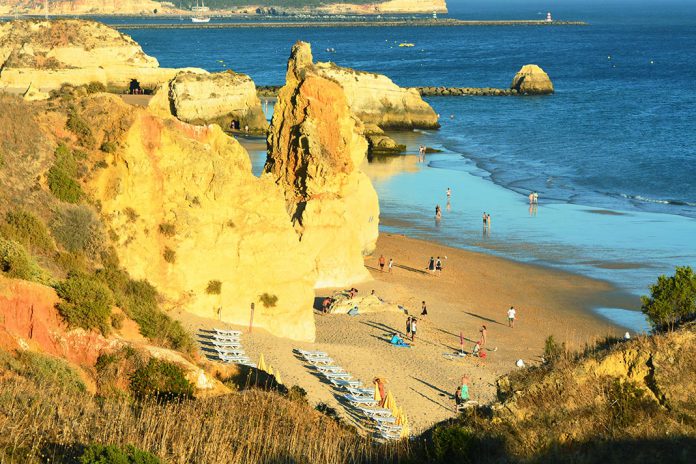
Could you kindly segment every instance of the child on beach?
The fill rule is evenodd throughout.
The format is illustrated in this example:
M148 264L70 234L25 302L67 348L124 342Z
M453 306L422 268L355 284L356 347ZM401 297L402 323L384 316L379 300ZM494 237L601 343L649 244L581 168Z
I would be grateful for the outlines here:
M507 312L507 314L509 327L514 328L514 324L516 315L516 311L514 307L512 305Z
M442 270L442 263L439 256L438 255L436 262L436 268L435 268L438 275L440 275Z
M392 273L393 263L393 259L391 258L389 259L388 268L388 272Z

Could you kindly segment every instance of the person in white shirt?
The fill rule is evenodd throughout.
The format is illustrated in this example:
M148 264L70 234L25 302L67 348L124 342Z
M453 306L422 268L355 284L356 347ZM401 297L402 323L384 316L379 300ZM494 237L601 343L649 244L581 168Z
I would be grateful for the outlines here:
M514 324L516 315L516 311L514 307L512 305L508 311L507 310L508 321L509 327L514 328Z

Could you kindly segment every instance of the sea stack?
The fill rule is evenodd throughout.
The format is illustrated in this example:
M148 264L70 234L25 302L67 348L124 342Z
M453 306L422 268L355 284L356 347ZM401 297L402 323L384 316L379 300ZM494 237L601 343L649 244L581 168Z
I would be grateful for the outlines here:
M379 207L377 195L369 179L359 168L365 159L368 144L363 134L363 124L350 110L344 90L339 83L322 75L314 65L310 44L298 41L293 47L288 64L285 86L280 90L267 140L268 154L265 170L285 192L286 205L296 231L306 249L307 254L314 257L318 277L316 287L342 286L369 278L362 257L374 250L378 233Z
M521 94L536 95L544 95L554 93L554 87L549 77L545 71L535 64L527 64L521 68L519 72L514 77L510 88Z

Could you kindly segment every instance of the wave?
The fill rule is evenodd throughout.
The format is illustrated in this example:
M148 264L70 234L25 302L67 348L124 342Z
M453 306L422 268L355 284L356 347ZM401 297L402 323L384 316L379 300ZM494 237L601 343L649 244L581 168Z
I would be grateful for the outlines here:
M681 200L657 199L650 198L639 195L632 195L621 193L620 196L626 199L648 203L661 204L667 205L696 207L696 202L692 202Z

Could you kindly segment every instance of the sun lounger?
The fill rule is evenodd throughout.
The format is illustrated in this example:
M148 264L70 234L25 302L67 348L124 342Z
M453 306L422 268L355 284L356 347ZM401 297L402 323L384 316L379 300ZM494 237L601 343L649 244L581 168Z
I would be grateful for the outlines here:
M396 420L396 418L392 416L374 416L370 418L376 422L376 423L380 425L391 424L395 424Z
M240 342L226 341L213 341L213 345L217 347L227 347L238 348L242 347Z
M216 352L220 355L224 355L228 356L233 355L244 355L246 354L244 350L240 348L216 348Z
M377 416L384 417L392 416L392 412L390 409L380 408L365 408L361 407L357 409L359 409L362 413L368 417L372 418Z
M242 336L234 335L228 335L230 336L224 335L214 335L214 340L223 341L240 341L241 337Z
M221 335L242 335L242 332L237 330L230 330L214 328L213 330L218 334Z
M368 397L356 396L348 394L345 394L344 397L350 402L355 405L374 405L378 403L374 398Z
M401 438L401 431L399 430L391 430L378 428L377 431L377 435L382 438L388 440L397 440Z
M328 380L335 386L340 388L343 387L348 387L357 388L361 386L362 386L362 382L358 380L351 380L333 379L329 378Z
M346 390L351 394L357 396L373 396L374 398L374 389L355 388L351 387L346 387Z
M322 364L326 365L335 363L334 362L334 360L330 358L317 358L313 359L306 359L307 362L313 365Z
M309 351L298 349L297 348L296 352L304 357L328 357L328 355L326 352L318 351Z
M315 366L314 366L317 370L323 373L329 372L332 373L345 373L345 371L342 367L338 366L333 366L317 365Z
M329 379L339 379L348 380L352 378L352 375L347 373L323 373L324 376Z

